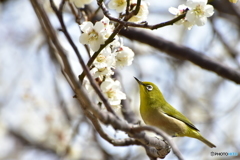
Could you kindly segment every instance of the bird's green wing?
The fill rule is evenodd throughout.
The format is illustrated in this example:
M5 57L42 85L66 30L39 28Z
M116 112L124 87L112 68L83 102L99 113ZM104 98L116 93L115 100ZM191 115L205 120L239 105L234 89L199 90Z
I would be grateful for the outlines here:
M175 118L183 122L189 126L190 127L198 131L199 131L192 123L190 120L177 110L169 104L167 103L166 105L162 106L164 113L173 118Z

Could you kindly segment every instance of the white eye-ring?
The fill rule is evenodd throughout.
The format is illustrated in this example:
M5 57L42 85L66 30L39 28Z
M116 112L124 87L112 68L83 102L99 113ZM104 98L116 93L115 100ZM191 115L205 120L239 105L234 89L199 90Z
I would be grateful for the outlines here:
M150 91L153 89L153 86L151 85L147 85L146 88L149 92Z

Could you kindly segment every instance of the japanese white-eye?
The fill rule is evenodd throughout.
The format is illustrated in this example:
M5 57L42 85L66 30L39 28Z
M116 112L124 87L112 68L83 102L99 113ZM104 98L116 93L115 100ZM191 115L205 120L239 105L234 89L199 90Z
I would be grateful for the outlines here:
M216 146L207 140L200 134L198 129L194 126L192 122L181 113L169 104L165 99L163 95L159 89L156 85L150 82L142 82L136 78L134 77L137 81L139 85L140 91L140 113L142 118L144 122L148 125L154 126L159 128L171 136L176 137L183 137L185 136L195 138L201 141L207 145L212 148Z

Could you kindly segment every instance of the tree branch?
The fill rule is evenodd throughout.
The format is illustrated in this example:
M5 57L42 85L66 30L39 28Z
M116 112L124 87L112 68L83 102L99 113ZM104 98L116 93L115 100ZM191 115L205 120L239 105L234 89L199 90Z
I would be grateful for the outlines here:
M178 150L175 144L170 141L168 136L163 132L155 127L151 126L139 126L141 127L136 127L131 130L134 130L138 132L143 131L151 131L159 135L169 142L171 146L173 149L174 154L181 160L183 160L184 159L181 154Z
M166 40L160 37L150 33L134 29L129 29L127 30L121 30L120 34L132 40L135 40L149 45L173 57L184 60L187 60L202 68L213 72L217 74L222 77L232 81L238 84L240 84L240 72L231 68L228 67L221 63L211 59L200 52L198 52L190 48L184 46L178 45L172 42Z
M12 129L11 129L7 132L11 135L9 136L12 136L19 141L24 145L29 147L29 146L33 148L37 148L36 149L51 153L56 154L54 155L58 156L58 154L55 149L48 146L42 142L34 142L25 137L20 133Z
M133 138L118 139L114 139L110 137L107 133L104 132L97 118L89 112L86 111L85 113L87 116L91 121L98 133L101 137L110 143L115 146L124 146L135 145L139 145L142 144L138 141L137 141Z

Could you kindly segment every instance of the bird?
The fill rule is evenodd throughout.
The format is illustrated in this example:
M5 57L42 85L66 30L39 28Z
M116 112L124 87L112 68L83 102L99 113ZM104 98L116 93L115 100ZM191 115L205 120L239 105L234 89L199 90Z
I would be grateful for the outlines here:
M217 147L215 145L206 139L201 135L199 131L193 124L190 120L177 110L168 103L165 99L159 88L153 83L151 82L143 82L134 77L138 83L139 85L140 91L140 113L143 120L145 124L152 126L154 126L160 129L169 135L173 137L184 137L184 136L188 137L195 138L201 141L211 148Z

